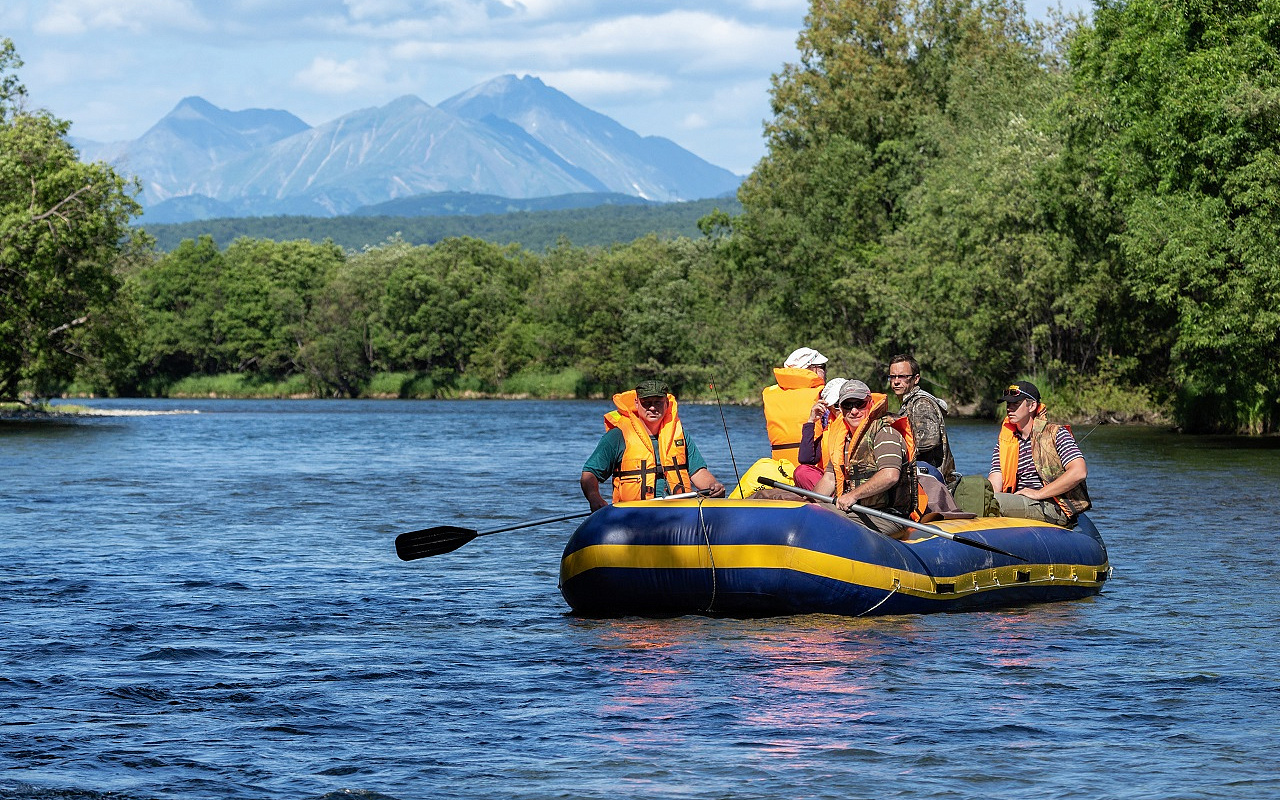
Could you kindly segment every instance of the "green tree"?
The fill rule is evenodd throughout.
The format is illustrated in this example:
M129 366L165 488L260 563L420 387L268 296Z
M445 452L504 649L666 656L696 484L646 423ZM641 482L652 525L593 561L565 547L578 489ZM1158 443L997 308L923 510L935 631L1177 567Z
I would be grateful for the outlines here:
M1180 417L1187 428L1262 432L1280 429L1280 237L1280 24L1280 5L1274 0L1241 3L1104 0L1096 10L1094 27L1080 36L1071 52L1075 81L1073 147L1096 153L1097 176L1125 221L1116 238L1123 257L1123 279L1150 331L1168 330L1167 358L1153 356L1153 368L1166 370L1180 397Z
M266 240L238 239L224 252L225 268L218 283L223 301L214 314L213 323L220 337L219 348L223 368L238 372L253 372L265 377L280 378L301 371L298 358L313 298L330 274L345 261L345 251L331 242L316 244L306 240L275 242Z
M802 58L773 78L773 119L765 126L769 151L739 192L745 213L734 222L736 242L730 254L743 291L766 302L794 336L797 328L811 341L827 341L845 350L876 350L883 346L888 318L879 297L884 287L883 252L888 239L910 219L909 199L936 164L955 150L952 144L965 120L981 120L984 128L1009 118L1008 99L1051 67L1043 43L1045 31L1027 23L1020 3L961 0L837 0L813 4L798 42Z
M397 254L403 252L403 243L395 243L352 256L332 270L321 288L314 294L303 330L303 342L297 360L320 393L342 396L356 396L382 362L375 343L384 327L381 303L389 276L397 261Z
M66 137L70 125L45 112L25 108L25 91L12 72L22 65L9 39L0 41L0 399L14 399L24 390L40 395L51 394L73 376L79 364L91 355L87 348L107 344L111 339L89 333L92 321L111 305L120 283L114 268L144 242L127 225L141 209L133 199L137 189L105 164L81 164Z
M173 251L159 258L154 264L131 275L128 284L132 296L138 304L142 330L137 352L140 374L146 379L174 380L192 374L217 374L227 366L221 356L224 338L215 321L223 305L222 288L226 267L225 258L210 236L203 236L196 240L185 240Z
M419 371L446 378L467 373L507 325L533 274L518 246L502 247L473 239L447 239L433 246L398 247L396 268L389 274L382 303L384 327L374 345L392 368Z

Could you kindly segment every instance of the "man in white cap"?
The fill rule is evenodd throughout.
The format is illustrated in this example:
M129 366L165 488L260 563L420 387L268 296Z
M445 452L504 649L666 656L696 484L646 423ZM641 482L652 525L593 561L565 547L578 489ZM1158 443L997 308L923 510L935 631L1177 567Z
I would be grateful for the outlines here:
M794 466L800 464L799 451L802 438L802 429L820 395L825 383L827 358L815 349L803 347L791 352L782 368L773 369L777 383L764 389L762 393L767 430L772 450L772 458L778 460L785 459Z

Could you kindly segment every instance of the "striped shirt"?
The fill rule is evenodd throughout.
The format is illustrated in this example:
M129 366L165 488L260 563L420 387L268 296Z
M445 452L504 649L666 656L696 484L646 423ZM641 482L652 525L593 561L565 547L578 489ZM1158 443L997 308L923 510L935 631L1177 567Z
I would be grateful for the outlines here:
M1030 438L1024 438L1016 430L1014 434L1019 443L1017 478L1013 492L1025 488L1036 489L1044 487L1044 483L1034 463L1032 455L1032 446ZM1083 456L1073 436L1066 426L1059 426L1054 439L1055 447L1064 467L1072 461ZM993 450L990 472L1000 471L999 450L999 443ZM1000 487L995 487L996 491L1001 491Z

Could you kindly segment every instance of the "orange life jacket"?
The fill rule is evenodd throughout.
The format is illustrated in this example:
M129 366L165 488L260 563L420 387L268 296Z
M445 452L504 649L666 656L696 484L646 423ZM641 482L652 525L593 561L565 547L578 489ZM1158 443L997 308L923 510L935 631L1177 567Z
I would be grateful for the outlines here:
M660 456L654 452L653 440L647 427L636 414L636 392L632 390L612 396L616 409L604 414L605 431L616 427L623 432L625 447L620 466L614 471L612 503L649 499L656 495L656 482L658 477L664 477L669 492L673 494L688 491L691 487L683 427L678 417L676 400L671 394L667 394L667 406L657 437Z
M772 459L787 459L793 464L799 464L799 447L801 442L803 426L807 421L813 406L818 400L824 384L823 377L807 369L791 368L775 368L773 372L777 383L764 389L762 393L767 430L772 449ZM815 430L815 439L820 431Z
M850 433L843 415L834 416L823 435L823 449L826 462L833 467L836 480L836 498L858 485L876 472L873 442L875 435L886 427L892 427L900 433L904 442L904 459L897 485L887 492L887 504L896 512L908 515L912 520L919 520L925 512L928 494L919 486L916 469L914 436L907 417L886 418L887 395L873 392L870 396L871 409L859 422L857 429ZM913 508L892 508L898 494L916 498ZM854 472L853 480L848 479L850 470Z
M1064 473L1065 469L1057 450L1055 440L1058 429L1062 426L1048 422L1045 412L1047 407L1041 402L1036 409L1031 435L1032 460L1044 484L1047 485ZM1006 420L1002 423L998 441L1000 473L1002 481L1001 492L1014 493L1017 488L1016 484L1019 458L1019 443L1015 427ZM1053 497L1054 501L1068 518L1072 519L1092 506L1085 481L1060 496Z

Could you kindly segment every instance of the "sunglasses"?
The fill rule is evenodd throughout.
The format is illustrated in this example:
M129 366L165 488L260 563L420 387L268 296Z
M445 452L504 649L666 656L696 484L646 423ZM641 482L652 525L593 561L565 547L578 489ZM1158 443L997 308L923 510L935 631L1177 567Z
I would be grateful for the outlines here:
M867 405L868 399L864 398L862 399L849 399L840 403L840 408L844 411L848 411L861 409Z

